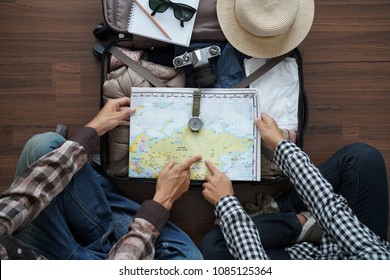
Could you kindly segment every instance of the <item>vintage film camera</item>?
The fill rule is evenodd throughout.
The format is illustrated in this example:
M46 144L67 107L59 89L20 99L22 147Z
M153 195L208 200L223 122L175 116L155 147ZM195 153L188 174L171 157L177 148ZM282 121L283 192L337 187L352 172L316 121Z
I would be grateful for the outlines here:
M210 63L212 60L216 59L221 54L221 50L219 46L213 45L211 46L195 50L191 52L187 52L182 55L175 57L173 61L174 68L179 68L187 66L192 65L196 82L198 87L202 88L210 86L216 81L216 76Z

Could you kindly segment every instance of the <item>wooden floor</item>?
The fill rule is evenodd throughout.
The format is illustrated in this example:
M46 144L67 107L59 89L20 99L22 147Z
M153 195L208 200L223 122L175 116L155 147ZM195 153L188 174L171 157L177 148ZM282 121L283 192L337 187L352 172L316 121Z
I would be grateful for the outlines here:
M91 31L102 19L101 1L89 0L50 1L46 0L0 0L0 189L4 190L11 184L19 155L27 139L34 134L52 130L58 122L69 126L71 134L92 118L99 109L100 77L100 62L93 57L91 50L96 40ZM337 149L352 142L361 141L371 144L383 153L388 168L390 168L390 2L386 0L317 0L315 20L311 32L300 47L304 57L304 75L310 110L304 148L316 165L325 160ZM199 190L191 190L173 209L172 220L188 232L198 245L205 232L211 227L213 220L212 208L201 197ZM259 189L236 186L236 194L244 200L251 200ZM138 200L151 194L136 191ZM267 186L267 191L273 193L278 191ZM132 193L136 190L137 186L132 186Z

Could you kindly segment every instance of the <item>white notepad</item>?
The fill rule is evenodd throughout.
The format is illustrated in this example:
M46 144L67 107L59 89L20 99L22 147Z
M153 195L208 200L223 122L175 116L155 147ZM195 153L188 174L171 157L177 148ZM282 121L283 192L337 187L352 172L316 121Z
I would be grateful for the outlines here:
M164 34L153 22L137 4L134 0L130 9L129 21L127 29L129 33L149 38L174 44L182 46L189 46L196 17L196 12L190 21L184 23L184 27L180 26L180 21L176 19L173 12L173 8L169 8L163 13L156 13L153 18L165 29L171 39L167 38ZM198 10L199 0L186 0L178 3L182 3L190 6ZM138 0L149 13L150 15L153 11L149 8L149 0Z

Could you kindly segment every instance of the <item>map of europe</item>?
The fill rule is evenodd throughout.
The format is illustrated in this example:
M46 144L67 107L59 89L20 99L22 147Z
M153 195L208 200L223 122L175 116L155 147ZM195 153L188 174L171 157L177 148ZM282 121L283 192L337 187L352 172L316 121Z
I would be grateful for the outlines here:
M185 88L166 89L158 88L133 88L131 96L131 107L136 108L136 112L130 117L129 166L129 178L157 178L161 169L172 159L178 164L195 155L202 155L202 160L191 167L190 174L191 180L203 180L209 172L204 161L209 160L232 180L249 181L260 181L260 166L259 135L254 123L254 118L257 114L257 94L255 90L249 89L226 90L216 89L202 89L202 94L200 106L200 115L203 125L199 132L192 132L188 126L188 121L192 115L193 89Z

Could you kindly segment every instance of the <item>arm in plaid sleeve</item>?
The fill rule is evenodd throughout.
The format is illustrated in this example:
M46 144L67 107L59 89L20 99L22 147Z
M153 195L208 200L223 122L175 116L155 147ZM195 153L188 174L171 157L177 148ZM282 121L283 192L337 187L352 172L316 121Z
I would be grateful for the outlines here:
M306 154L295 145L288 141L282 141L277 147L275 153L275 161L279 166L290 178L295 185L297 191L322 227L326 233L330 235L344 253L344 257L354 259L390 259L390 247L389 243L382 240L364 225L360 223L356 216L348 206L346 200L341 196L333 192L333 188L312 163Z
M254 223L244 210L238 201L234 196L229 195L219 200L216 205L215 209L215 213L220 222L220 226L227 244L230 253L237 259L243 260L258 259L269 259L265 252L261 243L258 231Z
M28 223L32 220L49 204L51 200L63 190L77 171L88 161L88 154L96 146L98 139L96 132L91 128L85 127L69 141L67 141L57 149L44 156L25 170L22 175L16 178L8 190L1 195L0 202L0 234L10 234L22 226Z
M12 233L19 228L33 220L50 202L53 198L61 192L67 185L73 176L88 160L88 156L93 150L97 143L98 136L93 128L84 127L72 139L72 141L67 141L58 148L44 156L38 161L33 164L20 176L15 180L9 189L1 195L0 202L0 235L5 236ZM168 211L158 203L147 201L142 205L129 229L129 233L117 243L110 254L110 258L145 259L153 258L154 254L154 243L159 234L159 231L166 222L169 215ZM8 259L11 252L0 243L0 255L1 259ZM16 243L15 246L21 246Z
M136 214L133 221L129 227L129 232L118 241L111 250L107 259L120 259L124 260L128 259L153 259L155 250L154 245L156 240L159 235L162 228L168 219L169 213L167 209L159 203L152 200L146 200Z

